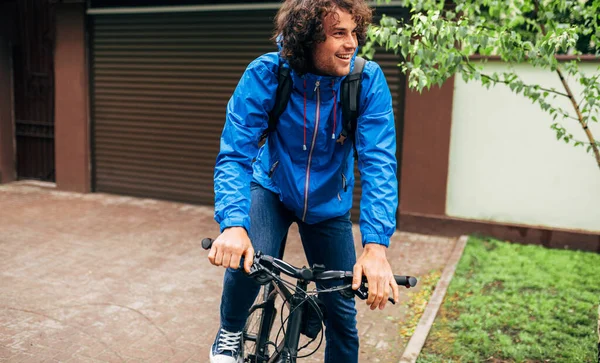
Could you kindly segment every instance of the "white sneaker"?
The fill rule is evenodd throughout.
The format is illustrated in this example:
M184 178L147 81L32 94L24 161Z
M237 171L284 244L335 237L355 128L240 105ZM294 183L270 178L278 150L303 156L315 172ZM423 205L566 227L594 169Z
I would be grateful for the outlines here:
M229 332L221 328L218 333L212 346L209 357L211 363L243 363L244 360L243 355L242 332L237 332L235 333Z

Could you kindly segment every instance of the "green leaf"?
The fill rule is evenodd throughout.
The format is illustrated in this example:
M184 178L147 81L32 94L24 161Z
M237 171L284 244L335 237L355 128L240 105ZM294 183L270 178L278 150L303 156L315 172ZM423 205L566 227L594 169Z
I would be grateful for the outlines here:
M524 86L522 83L518 83L520 84L517 84L516 92L519 93L523 90Z
M423 58L419 55L415 55L412 60L413 60L413 62L415 66L415 67L419 67L421 63L422 59Z
M470 75L466 72L461 72L461 75L464 82L467 83L469 81L470 77Z
M396 27L398 22L395 18L386 16L387 15L383 15L380 21L381 26L384 27Z
M396 34L392 34L389 39L387 43L388 43L390 49L391 48L396 48L398 45L398 35Z

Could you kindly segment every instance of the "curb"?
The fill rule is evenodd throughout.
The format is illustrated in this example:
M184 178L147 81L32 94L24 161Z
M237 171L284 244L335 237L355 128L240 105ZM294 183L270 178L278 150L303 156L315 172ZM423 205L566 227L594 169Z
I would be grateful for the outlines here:
M464 236L459 237L445 267L443 272L428 303L410 340L404 351L399 363L415 363L419 355L440 307L446 294L449 285L452 279L459 261L462 255L469 236Z

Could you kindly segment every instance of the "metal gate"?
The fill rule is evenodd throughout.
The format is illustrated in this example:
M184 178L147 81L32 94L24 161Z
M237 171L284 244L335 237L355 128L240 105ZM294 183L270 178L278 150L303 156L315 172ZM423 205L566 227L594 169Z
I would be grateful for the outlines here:
M55 34L55 27L54 6L50 0L19 0L17 4L17 12L18 40L13 49L14 89L16 149L16 162L17 178L22 179L35 179L47 181L55 181L54 135L54 86L53 53Z

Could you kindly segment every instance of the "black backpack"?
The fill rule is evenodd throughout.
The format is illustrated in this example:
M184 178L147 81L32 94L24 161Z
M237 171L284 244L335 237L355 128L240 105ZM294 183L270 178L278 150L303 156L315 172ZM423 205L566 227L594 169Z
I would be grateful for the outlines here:
M337 141L342 144L348 137L354 142L354 138L359 114L359 110L362 73L366 60L361 57L356 57L353 70L344 80L341 85L341 100L343 120L342 127L342 131ZM264 140L270 132L275 131L279 118L287 106L290 96L292 88L292 81L289 68L284 67L280 64L278 72L278 84L275 104L269 115L269 122L268 127L260 137L260 141ZM356 157L356 147L354 143L355 154Z

